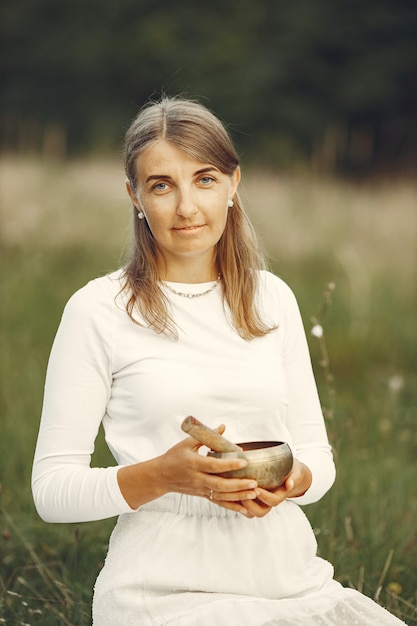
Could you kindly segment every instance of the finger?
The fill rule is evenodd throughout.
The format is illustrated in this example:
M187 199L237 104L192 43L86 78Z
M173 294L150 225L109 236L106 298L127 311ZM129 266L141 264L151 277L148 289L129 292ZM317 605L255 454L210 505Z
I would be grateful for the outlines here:
M261 518L268 514L272 509L272 507L268 506L263 503L258 499L254 500L250 500L242 501L242 505L245 507L249 514L253 517L257 517Z
M286 490L290 492L291 491L294 489L295 483L294 479L290 477L285 482L285 484Z
M252 518L253 516L245 507L242 503L236 502L217 502L216 500L216 504L221 507L225 509L233 511L241 514L248 518Z
M233 458L229 459L225 458L215 458L217 457L199 455L197 461L201 470L206 473L216 474L220 474L225 472L243 469L247 466L248 462L246 459L240 458Z
M260 488L256 489L257 496L257 500L264 505L269 507L273 507L278 505L288 497L288 493L285 487L280 487L273 491L266 490Z
M241 495L244 492L249 491L251 492L258 488L257 482L252 479L234 478L224 478L211 476L209 482L209 489L212 489L219 494L224 494L225 498L229 494L231 494L235 492Z
M196 439L190 436L177 443L175 447L176 448L184 447L184 448L196 451L201 448L204 444L203 444Z
M249 500L256 500L257 496L256 492L252 490L242 490L244 491L228 492L220 492L212 491L211 498L209 498L218 503L223 502L235 502Z

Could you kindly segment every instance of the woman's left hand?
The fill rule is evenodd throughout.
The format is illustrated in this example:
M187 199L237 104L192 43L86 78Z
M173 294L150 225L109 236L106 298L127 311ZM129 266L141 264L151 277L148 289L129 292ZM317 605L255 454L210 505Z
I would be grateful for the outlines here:
M312 482L312 475L310 469L303 463L294 458L293 467L285 482L279 487L272 491L266 490L258 487L255 491L257 495L256 500L249 500L241 502L248 512L248 517L263 517L269 513L272 509L280 504L286 499L303 495L309 488Z

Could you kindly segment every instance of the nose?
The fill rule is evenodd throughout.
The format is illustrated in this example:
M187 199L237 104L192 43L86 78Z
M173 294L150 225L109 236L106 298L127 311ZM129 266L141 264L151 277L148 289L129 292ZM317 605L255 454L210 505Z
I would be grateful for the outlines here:
M189 189L178 189L177 198L177 206L176 213L182 217L187 218L192 216L196 214L198 210L197 206L193 197L192 191Z

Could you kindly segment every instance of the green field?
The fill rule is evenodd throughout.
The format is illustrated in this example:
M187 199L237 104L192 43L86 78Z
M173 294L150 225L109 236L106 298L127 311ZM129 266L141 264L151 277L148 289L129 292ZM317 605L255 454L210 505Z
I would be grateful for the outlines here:
M374 597L412 626L417 626L417 267L417 184L387 180L357 183L319 179L303 174L256 173L244 172L242 194L270 258L272 268L290 284L297 295L304 320L338 470L336 484L320 503L304 508L316 532L320 554L334 563L336 579ZM63 306L73 292L91 278L118 267L130 240L130 204L125 196L122 166L115 161L77 161L59 165L46 161L0 159L1 346L0 497L0 624L41 626L89 624L91 588L103 560L113 520L79 525L47 525L37 517L30 494L30 471L39 420L46 363ZM101 439L94 457L95 464L111 462ZM316 322L324 327L324 336L318 339L309 332Z

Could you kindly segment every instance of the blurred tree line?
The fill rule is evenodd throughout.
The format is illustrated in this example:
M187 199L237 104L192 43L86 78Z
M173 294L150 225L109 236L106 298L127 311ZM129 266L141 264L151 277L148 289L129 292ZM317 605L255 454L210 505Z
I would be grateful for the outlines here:
M185 93L200 99L228 123L242 156L249 161L285 166L302 160L324 171L360 171L409 168L417 159L417 0L213 0L209 3L181 0L4 0L0 9L1 56L0 61L0 136L3 150L43 152L56 158L88 151L106 151L120 146L125 128L140 107L151 95Z

